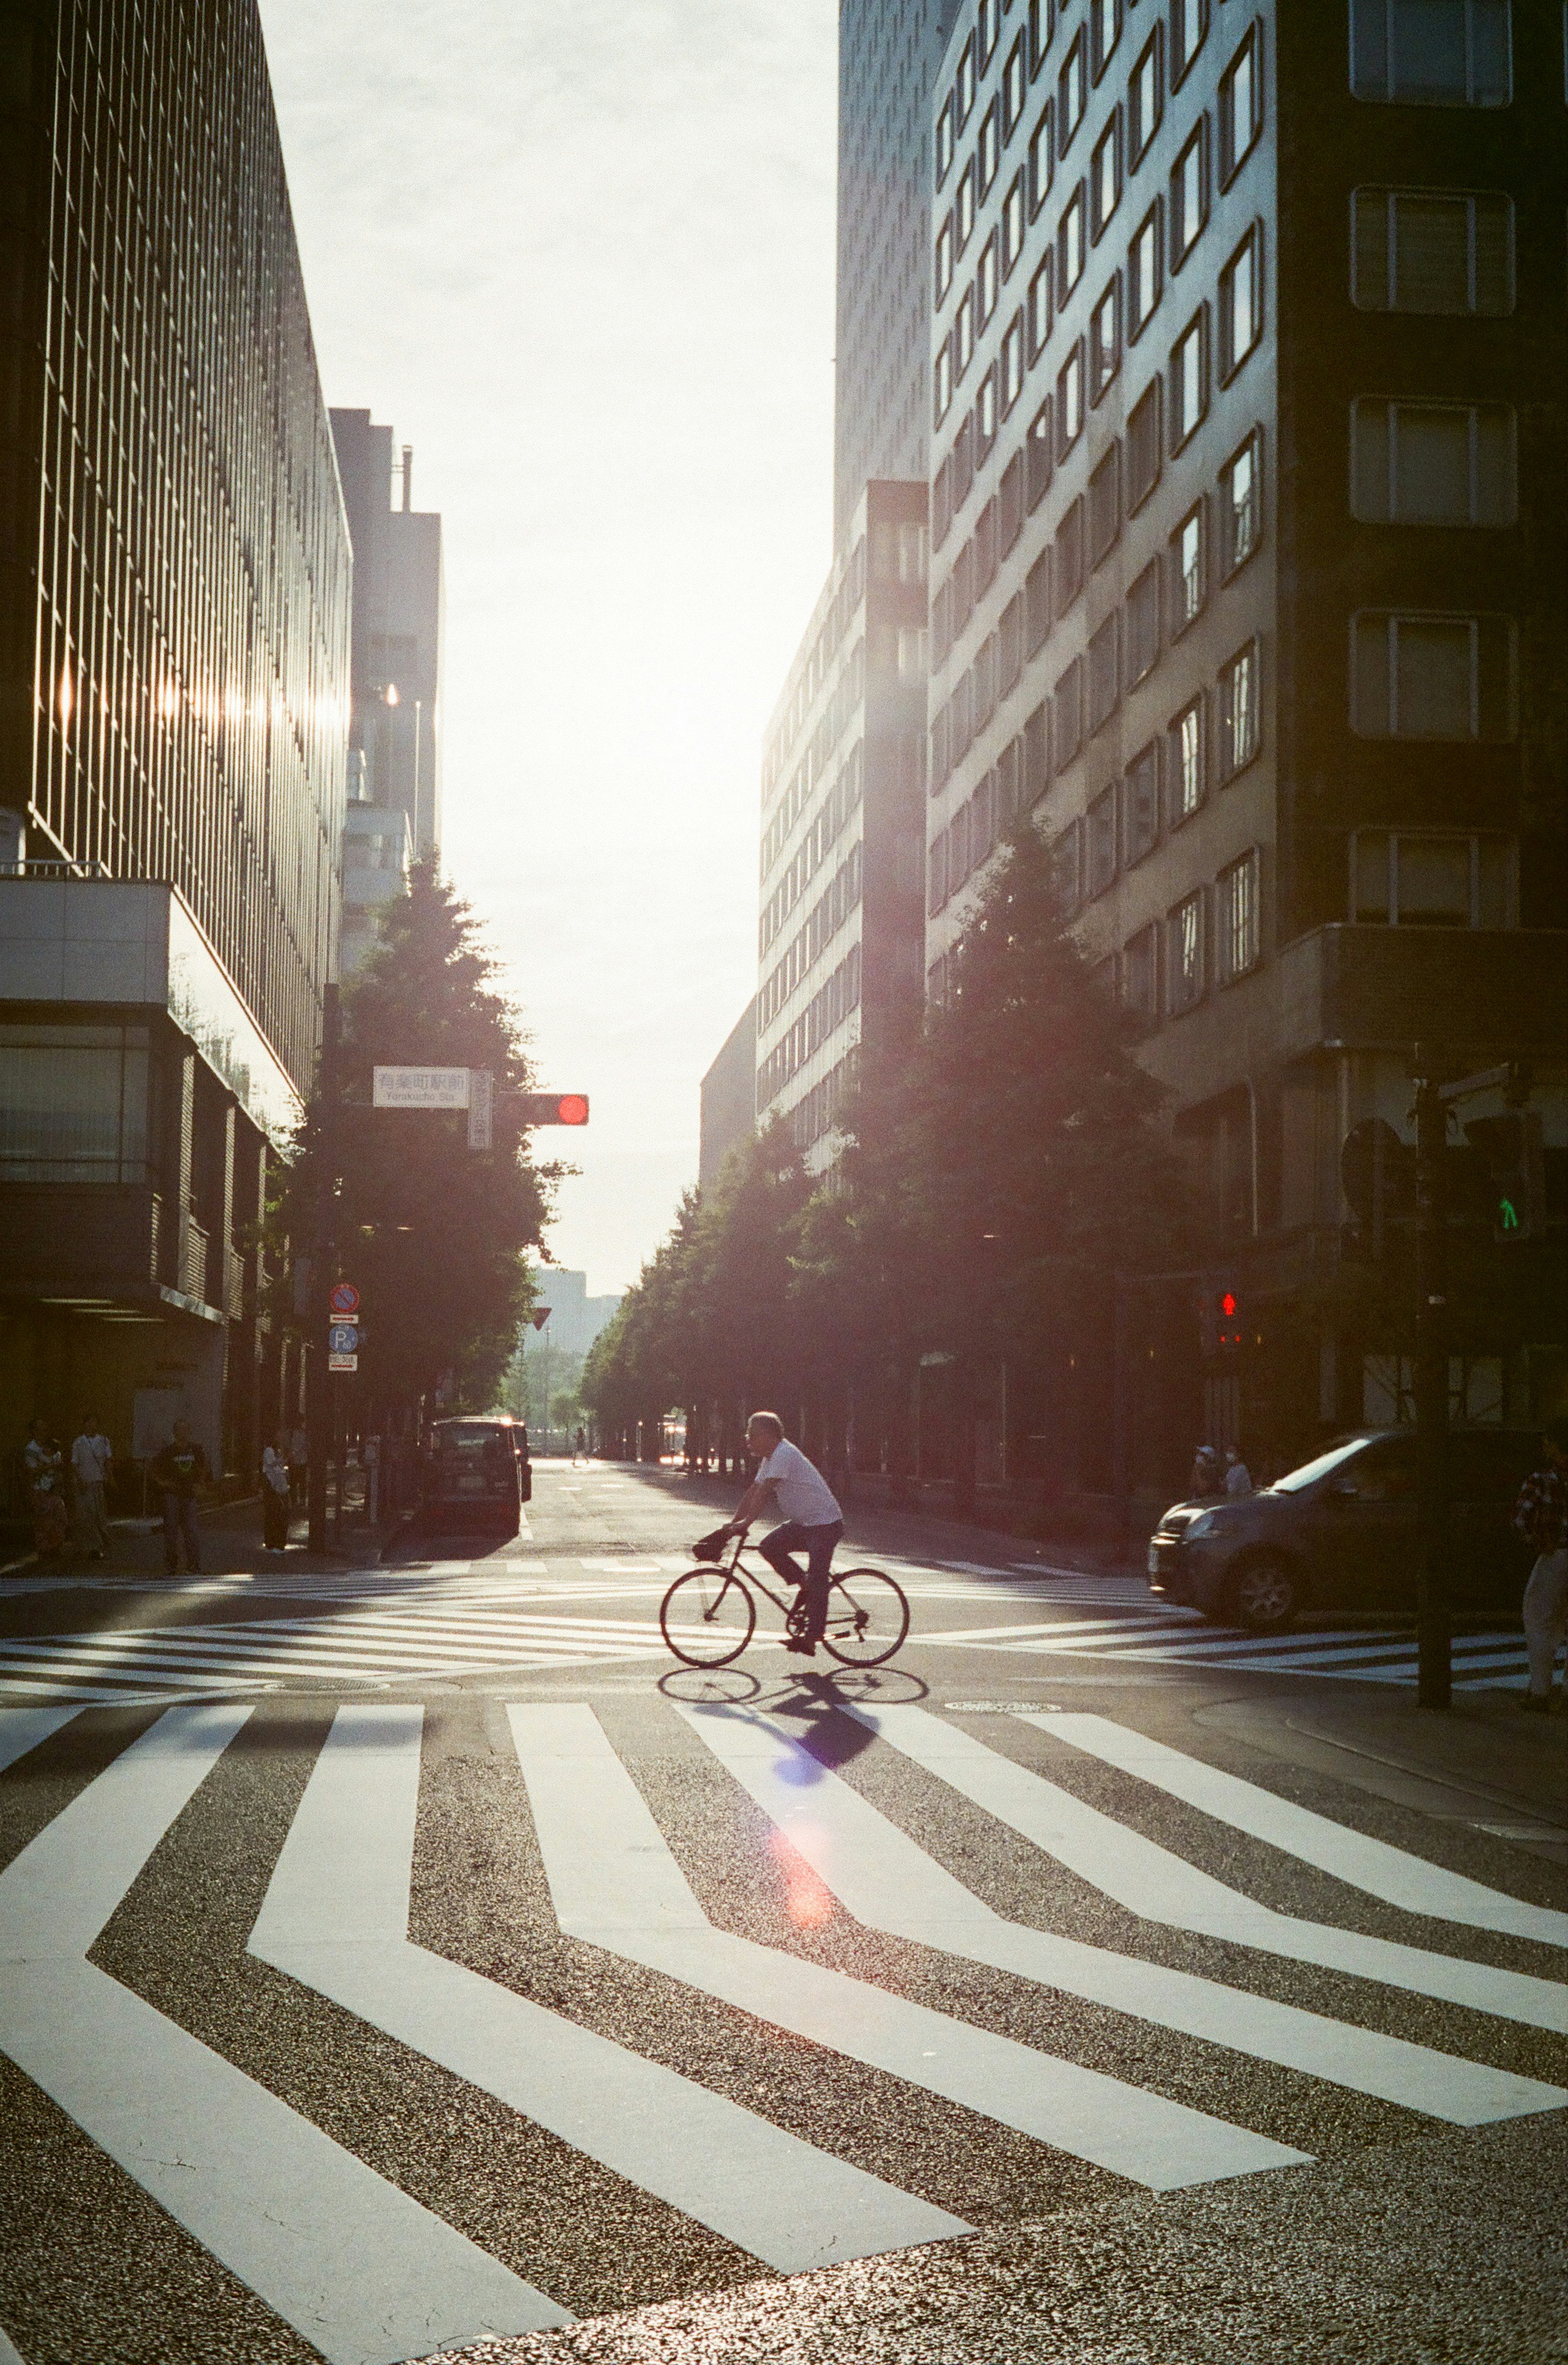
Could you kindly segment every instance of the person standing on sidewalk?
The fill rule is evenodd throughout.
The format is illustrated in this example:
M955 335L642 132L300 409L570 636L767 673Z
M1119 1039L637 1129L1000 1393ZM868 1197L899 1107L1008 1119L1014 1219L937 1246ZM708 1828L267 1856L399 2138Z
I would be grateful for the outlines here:
M297 1510L305 1508L308 1496L308 1434L303 1424L297 1424L288 1437L287 1463L292 1507Z
M210 1482L210 1468L204 1449L192 1439L188 1423L183 1419L175 1421L172 1438L150 1465L149 1479L162 1496L167 1574L178 1575L179 1549L183 1541L187 1574L199 1574L201 1563L196 1502L201 1488Z
M63 1455L47 1420L40 1416L33 1419L21 1458L24 1485L34 1529L35 1549L40 1560L59 1561L62 1556L69 1531L69 1517L66 1500Z
M262 1462L262 1485L263 1514L263 1548L269 1552L282 1552L287 1549L291 1499L291 1474L284 1436L280 1430L264 1447Z
M106 1514L106 1496L113 1466L112 1448L95 1413L84 1415L81 1431L71 1448L71 1462L74 1483L76 1519L81 1547L88 1558L102 1561L108 1557L109 1539Z
M1536 1549L1537 1557L1524 1590L1522 1613L1529 1661L1529 1688L1523 1703L1525 1709L1546 1714L1551 1706L1556 1653L1568 1632L1568 1419L1559 1418L1548 1423L1543 1435L1544 1463L1525 1480L1512 1514L1515 1530Z

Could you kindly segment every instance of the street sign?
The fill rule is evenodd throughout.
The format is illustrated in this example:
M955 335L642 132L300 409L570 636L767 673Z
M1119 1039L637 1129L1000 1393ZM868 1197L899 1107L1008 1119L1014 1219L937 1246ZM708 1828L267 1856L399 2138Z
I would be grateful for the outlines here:
M533 1328L541 1331L549 1318L553 1309L548 1306L536 1306L532 1312L531 1318Z
M357 1351L360 1342L360 1331L356 1323L333 1323L329 1328L329 1351L334 1354L353 1354Z
M376 1065L373 1071L373 1106L379 1108L401 1108L467 1110L470 1104L470 1070L464 1068L404 1067Z
M336 1317L350 1317L357 1314L361 1302L360 1293L355 1285L347 1282L340 1282L331 1288L330 1295L330 1310Z
M330 1373L358 1373L358 1355L354 1352L343 1352L329 1351L328 1367Z
M491 1148L494 1094L494 1076L491 1070L469 1070L469 1085L467 1146L471 1149L487 1150Z

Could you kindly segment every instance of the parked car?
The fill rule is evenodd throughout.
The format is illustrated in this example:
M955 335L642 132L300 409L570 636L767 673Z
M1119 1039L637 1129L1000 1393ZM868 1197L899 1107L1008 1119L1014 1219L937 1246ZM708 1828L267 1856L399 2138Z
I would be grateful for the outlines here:
M1282 1630L1301 1611L1325 1609L1383 1612L1415 1608L1419 1576L1416 1444L1413 1432L1382 1430L1349 1436L1265 1488L1247 1496L1179 1503L1164 1513L1148 1544L1148 1574L1153 1593L1196 1608L1212 1620L1263 1631ZM1512 1531L1510 1514L1523 1478L1540 1461L1540 1437L1529 1430L1471 1429L1451 1430L1446 1448L1450 1499L1444 1524L1443 1594L1456 1611L1518 1614L1532 1554Z
M448 1533L473 1530L509 1536L520 1531L522 1504L532 1497L532 1477L526 1428L504 1416L447 1418L431 1424L420 1459L418 1525Z

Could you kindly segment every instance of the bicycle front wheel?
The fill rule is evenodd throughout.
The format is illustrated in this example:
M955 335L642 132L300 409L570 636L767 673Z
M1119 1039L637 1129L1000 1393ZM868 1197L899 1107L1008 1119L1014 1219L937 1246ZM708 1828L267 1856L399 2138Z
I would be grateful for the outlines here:
M823 1642L830 1654L843 1664L865 1668L883 1663L897 1651L907 1635L910 1620L909 1604L900 1586L886 1574L871 1568L858 1568L833 1576Z
M666 1591L660 1607L660 1629L668 1649L685 1664L700 1667L721 1667L740 1656L751 1640L756 1621L756 1606L747 1587L733 1571L704 1564L678 1576Z

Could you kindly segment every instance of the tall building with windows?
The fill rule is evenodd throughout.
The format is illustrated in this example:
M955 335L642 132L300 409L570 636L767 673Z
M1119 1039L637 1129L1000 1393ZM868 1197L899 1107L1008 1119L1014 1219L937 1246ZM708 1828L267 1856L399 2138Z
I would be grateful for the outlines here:
M194 1419L216 1466L253 1471L258 1422L279 1417L291 1383L263 1315L257 1237L269 1152L298 1121L336 948L349 682L350 544L302 283L255 0L171 1L149 17L91 0L19 0L0 23L0 1427L15 1437L36 1410L62 1426L95 1406L122 1456L153 1452L179 1411Z
M832 1160L834 1120L853 1076L857 1050L901 999L918 1003L920 976L927 529L924 484L872 482L863 489L765 738L761 798L759 981L755 1009L757 1121L783 1117L814 1171Z
M1036 0L1007 9L967 0L952 29L934 103L932 622L926 966L935 997L994 846L1025 814L1055 848L1063 904L1106 980L1135 1013L1204 1192L1211 1260L1241 1291L1243 1347L1207 1359L1204 1391L1171 1418L1271 1452L1327 1425L1384 1417L1404 1399L1406 1343L1347 1234L1339 1147L1359 1119L1381 1118L1408 1143L1410 1049L1421 1037L1460 1069L1531 1058L1551 1159L1564 1143L1564 710L1554 680L1564 626L1564 28L1561 12L1503 0L1338 0L1312 9L1222 0ZM1560 1322L1540 1311L1540 1243L1511 1250L1484 1328L1458 1344L1454 1401L1475 1416L1530 1418L1565 1384Z
M862 488L872 478L924 478L930 429L924 390L929 333L930 98L957 0L840 0L834 463L834 543L841 546Z

